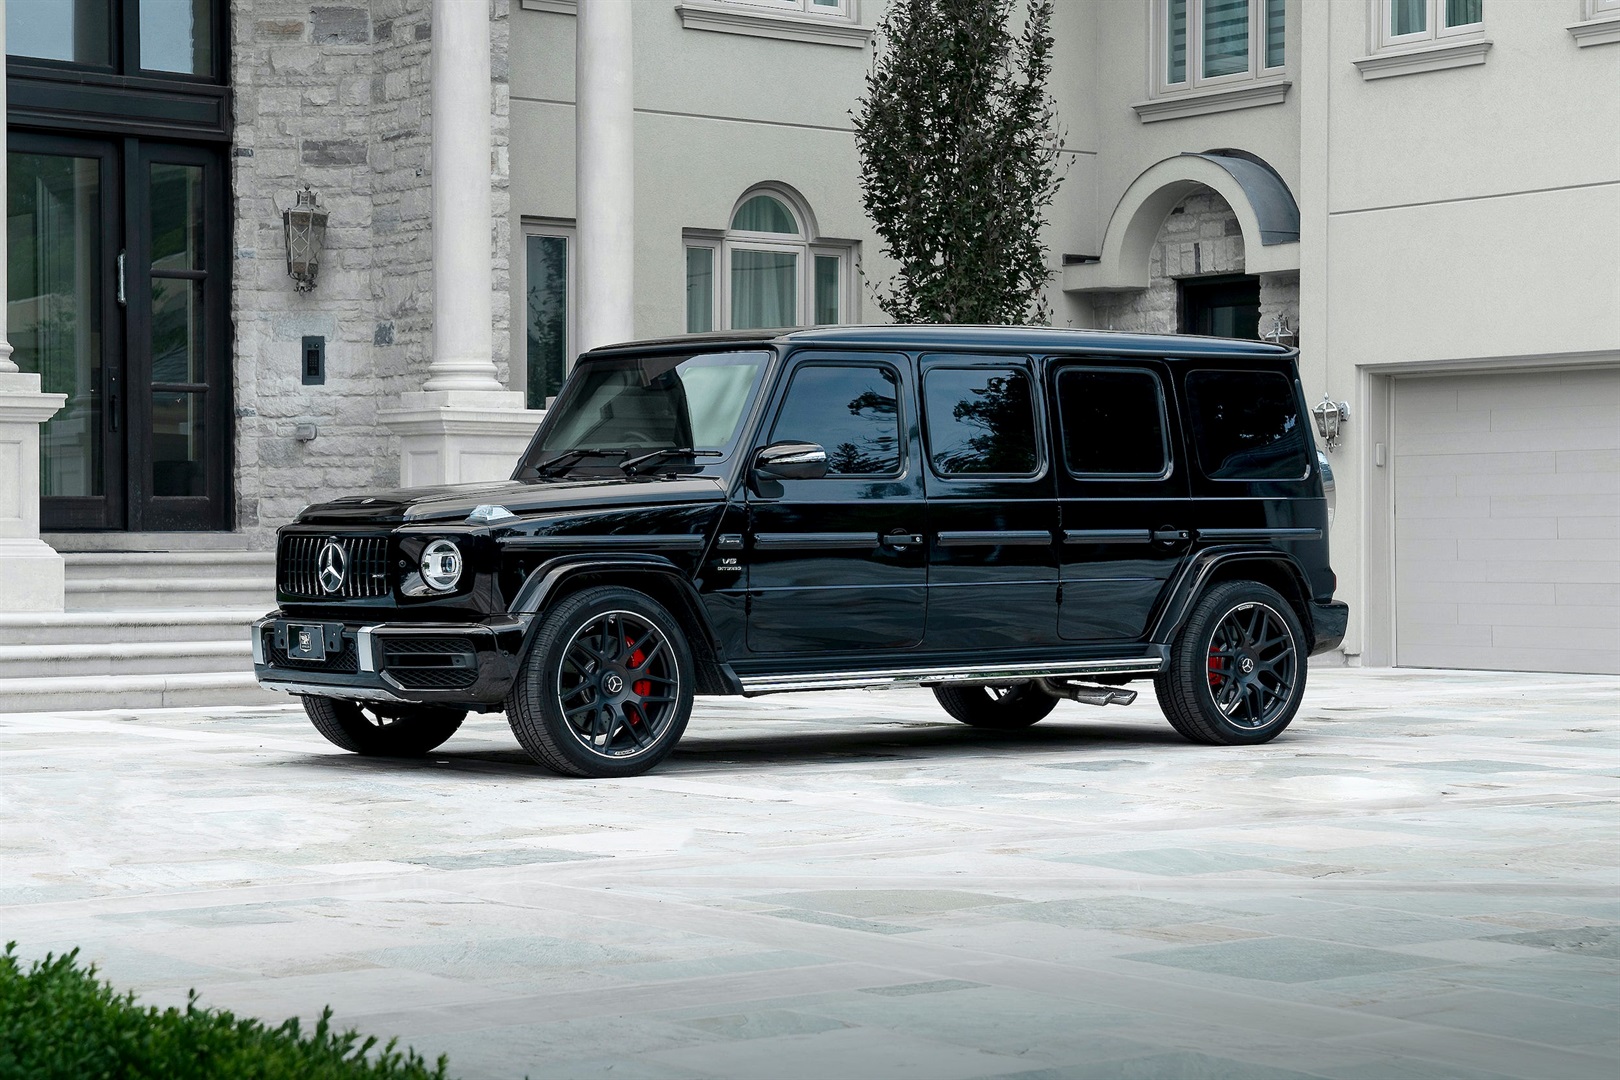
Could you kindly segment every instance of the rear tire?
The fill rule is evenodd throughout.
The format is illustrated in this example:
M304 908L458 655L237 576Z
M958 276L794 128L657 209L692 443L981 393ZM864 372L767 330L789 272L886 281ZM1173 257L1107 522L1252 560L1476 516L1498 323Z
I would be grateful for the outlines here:
M970 726L994 730L1019 730L1033 725L1049 714L1057 704L1057 699L1031 681L1013 683L966 686L943 685L932 688L936 698L947 713L957 720Z
M1291 606L1273 589L1250 580L1218 584L1199 600L1172 647L1170 664L1153 681L1162 712L1178 732L1191 741L1213 745L1253 745L1268 742L1282 732L1294 718L1303 697L1307 673L1305 639L1301 625Z
M458 730L466 716L466 710L420 706L390 706L367 702L361 703L314 696L303 696L303 706L314 727L331 743L345 750L366 756L413 757L424 755L444 743Z

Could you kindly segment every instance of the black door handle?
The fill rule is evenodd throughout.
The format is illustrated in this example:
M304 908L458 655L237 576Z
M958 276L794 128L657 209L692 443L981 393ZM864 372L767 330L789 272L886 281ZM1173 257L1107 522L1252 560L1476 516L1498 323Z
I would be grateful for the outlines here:
M881 536L881 542L884 546L893 547L904 547L923 544L923 537L918 534L894 533Z
M107 401L106 405L110 430L114 432L119 431L119 379L117 374L109 369L105 377Z
M1152 531L1151 535L1153 542L1166 543L1184 542L1191 539L1191 534L1189 530L1170 527L1166 526Z

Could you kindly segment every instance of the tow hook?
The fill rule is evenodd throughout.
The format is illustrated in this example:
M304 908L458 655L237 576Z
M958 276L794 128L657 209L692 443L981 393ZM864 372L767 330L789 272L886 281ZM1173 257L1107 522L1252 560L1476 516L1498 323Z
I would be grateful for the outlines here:
M1138 695L1136 691L1113 687L1078 683L1049 679L1038 679L1037 684L1051 695L1095 706L1118 705L1130 705Z

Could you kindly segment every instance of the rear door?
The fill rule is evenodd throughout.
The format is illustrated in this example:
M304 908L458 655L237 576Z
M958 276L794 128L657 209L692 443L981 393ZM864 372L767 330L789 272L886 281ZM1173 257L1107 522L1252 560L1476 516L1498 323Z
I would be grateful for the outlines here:
M1050 642L1055 638L1058 576L1055 535L1058 520L1039 383L1029 357L964 354L932 354L921 358L929 517L929 585L927 646L931 651L952 652L1010 649Z
M1077 359L1053 358L1048 374L1061 518L1061 598L1057 628L1062 639L1098 643L1140 639L1158 599L1190 545L1191 527L1187 470L1178 458L1180 441L1169 434L1179 429L1171 394L1168 366L1161 361L1111 358Z
M912 648L922 639L926 604L924 510L910 364L906 355L826 352L798 353L791 359L755 450L778 441L822 444L829 457L828 475L818 479L763 480L749 484L747 548L749 591L747 642L751 654L804 657Z

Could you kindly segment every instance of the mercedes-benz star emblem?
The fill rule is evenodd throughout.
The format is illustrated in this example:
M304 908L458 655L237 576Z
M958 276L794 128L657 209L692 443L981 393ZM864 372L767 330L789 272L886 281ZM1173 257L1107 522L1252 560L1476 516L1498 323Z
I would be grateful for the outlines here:
M1241 661L1239 666L1244 674L1248 674L1252 673L1255 667L1255 663L1253 659L1245 656Z
M322 589L328 593L337 593L342 586L346 575L346 555L341 545L335 540L329 540L320 550L317 561L317 576Z
M609 674L604 681L604 689L610 694L617 694L621 692L624 684L622 678L616 674Z

